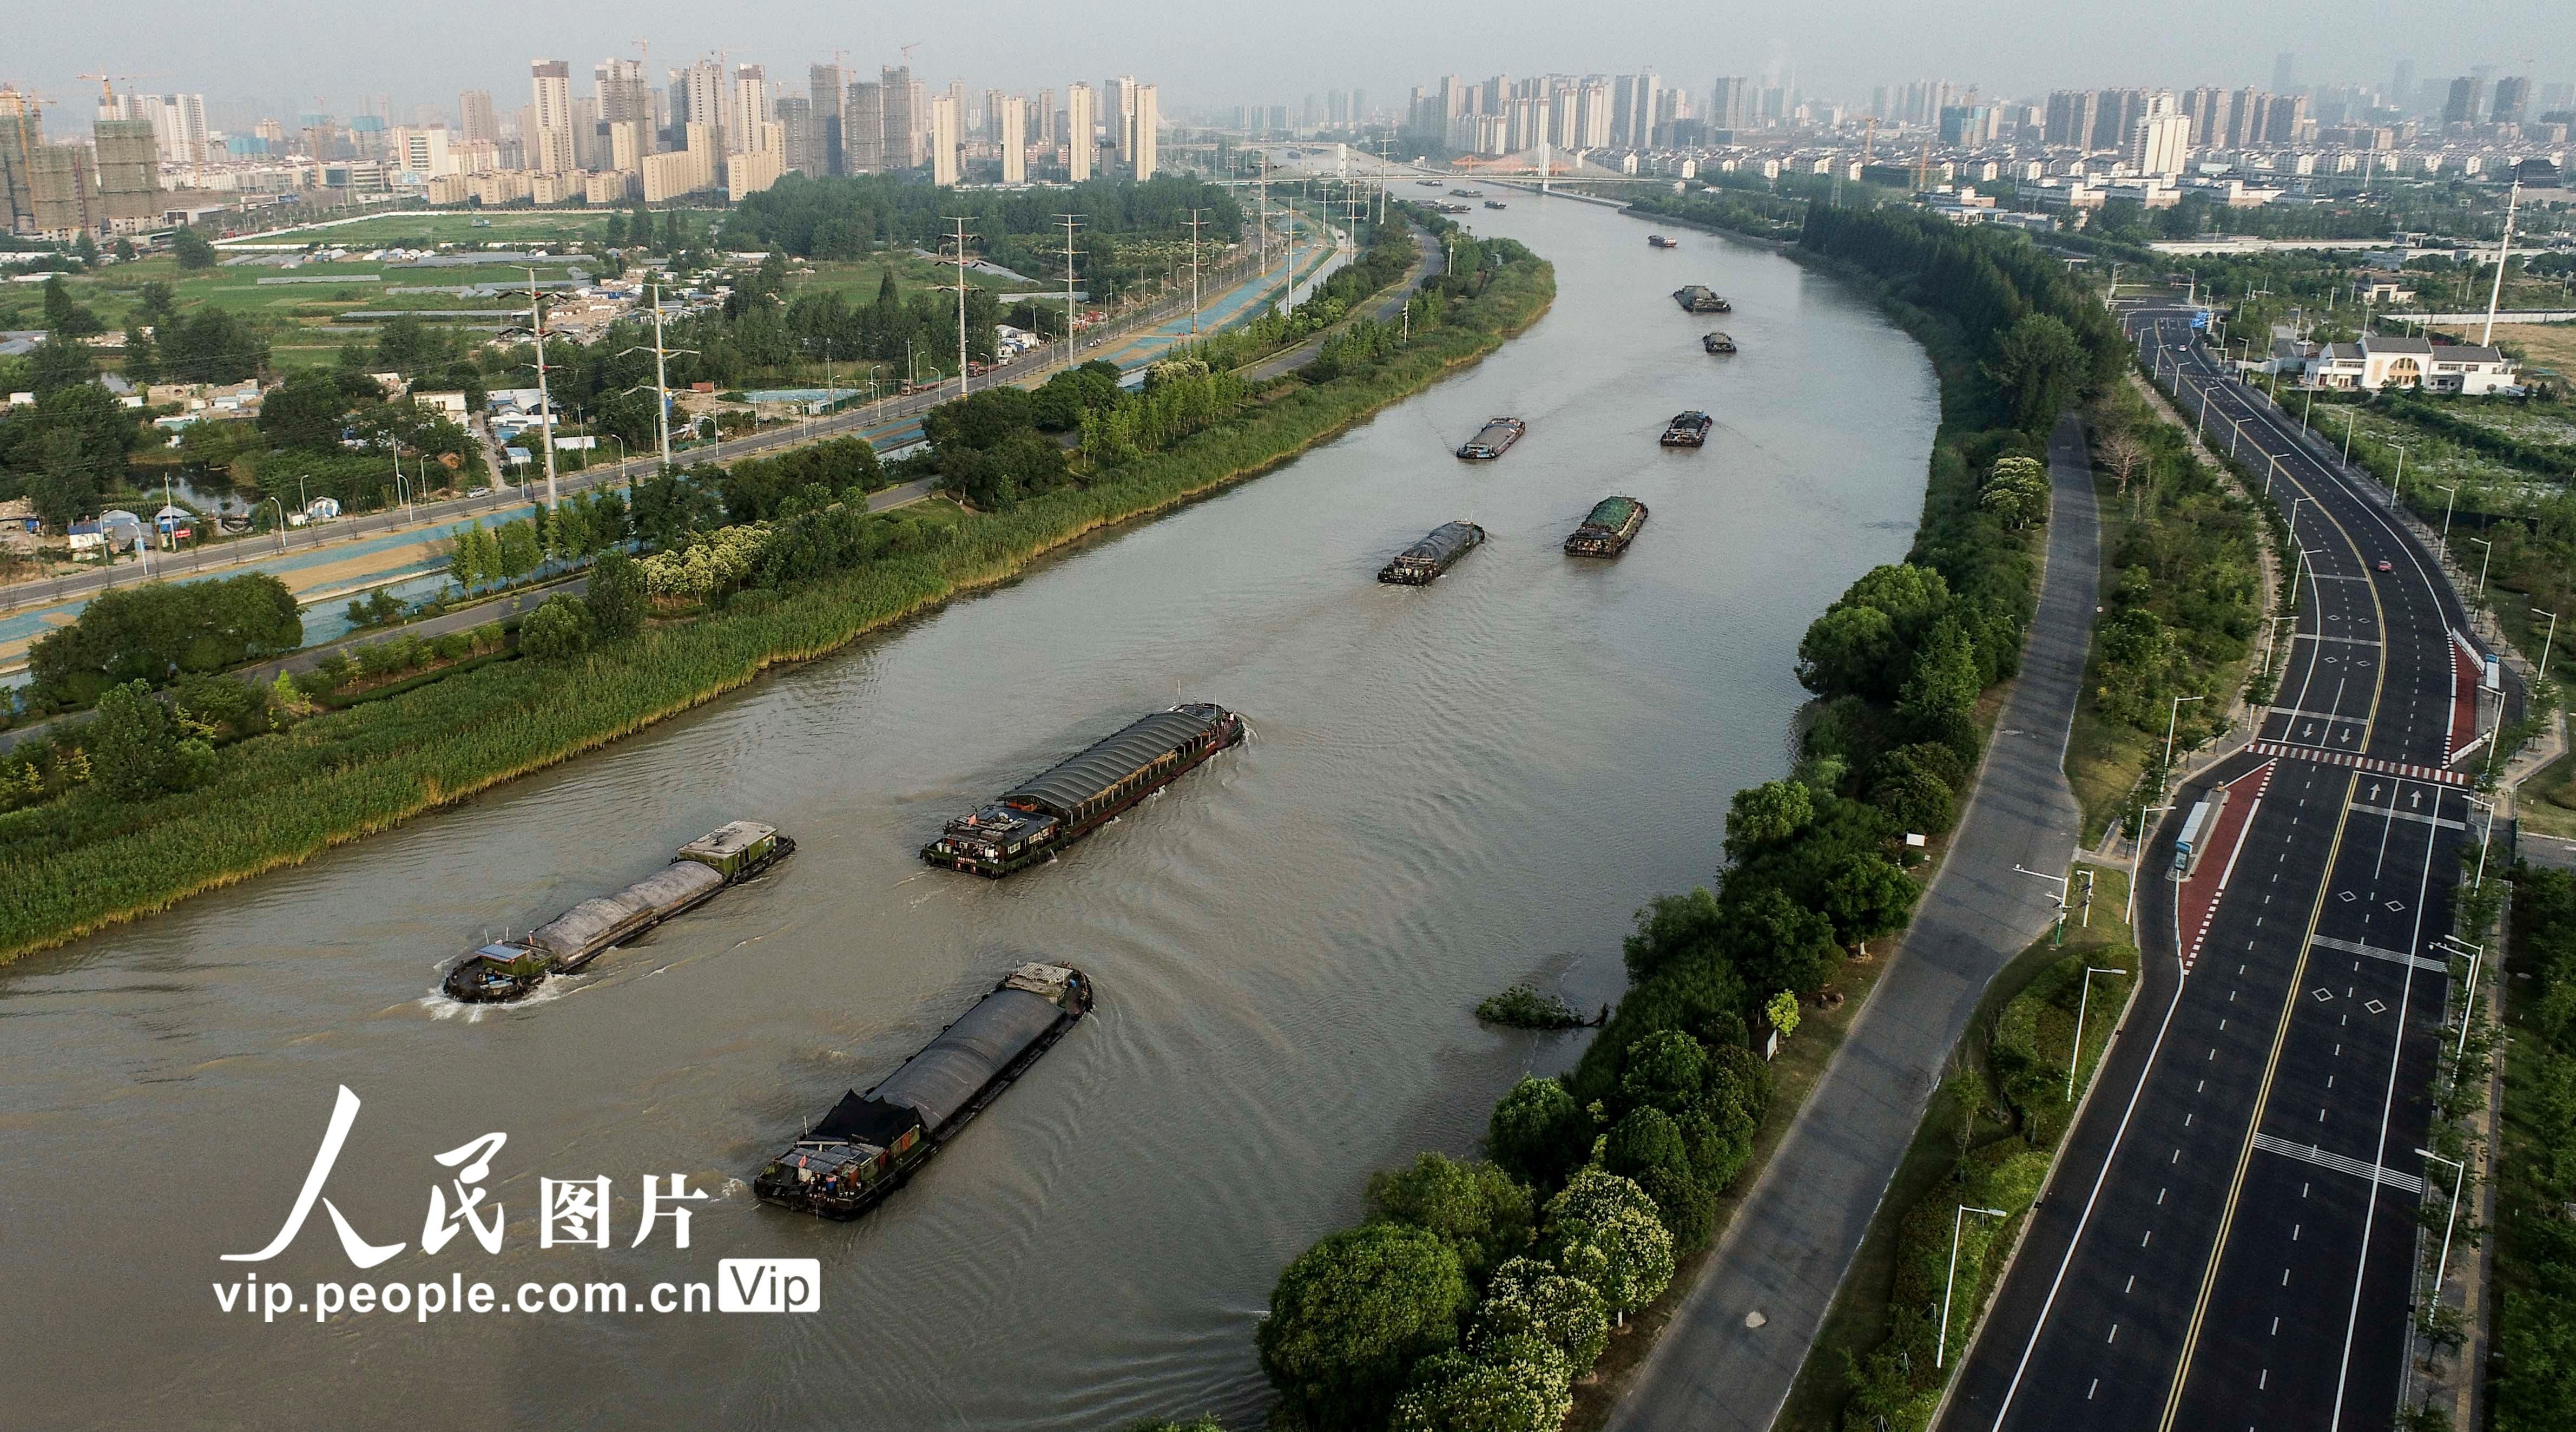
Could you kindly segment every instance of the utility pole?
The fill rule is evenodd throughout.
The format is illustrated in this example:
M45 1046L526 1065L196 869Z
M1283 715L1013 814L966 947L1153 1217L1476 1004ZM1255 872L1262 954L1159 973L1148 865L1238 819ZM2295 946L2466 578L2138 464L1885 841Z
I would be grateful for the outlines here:
M1066 239L1063 255L1065 263L1065 296L1067 332L1066 369L1071 370L1076 364L1076 311L1074 258L1075 254L1074 233L1081 216L1071 213L1059 213L1056 217L1065 229Z
M2480 346L2490 346L2512 234L2515 215L2518 208L2519 182L2519 177L2513 183L2509 196L2509 203L2496 260L2496 272L2491 292L2491 298Z
M1190 262L1192 278L1190 332L1194 337L1198 331L1198 313L1200 305L1200 251L1199 232L1204 223L1200 216L1205 210L1192 208L1188 222L1192 235L1190 251Z
M1259 174L1256 184L1258 218L1257 227L1258 250L1262 276L1266 281L1269 271L1268 261L1266 192L1267 182L1267 157L1266 149L1259 153Z
M968 392L966 295L967 287L967 263L966 242L970 236L964 228L965 218L951 216L949 220L955 225L958 307L958 335L960 362L958 397L963 399Z
M654 325L654 343L650 349L630 348L624 352L651 351L655 358L655 377L653 386L657 404L657 430L661 465L666 470L673 466L669 418L670 402L666 363L667 356L692 353L696 350L671 350L667 348L664 335L664 311L660 303L659 284L654 284L651 314ZM629 472L630 496L633 485L633 475Z
M525 270L529 275L537 376L540 393L540 427L546 488L545 505L550 510L556 506L558 497L554 442L554 416L548 388L544 346L544 316L535 268Z

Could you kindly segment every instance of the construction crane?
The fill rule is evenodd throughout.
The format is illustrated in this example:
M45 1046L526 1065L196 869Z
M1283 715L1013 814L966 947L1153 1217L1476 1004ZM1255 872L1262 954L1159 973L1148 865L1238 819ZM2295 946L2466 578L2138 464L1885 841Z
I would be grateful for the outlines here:
M911 64L911 55L913 50L919 47L922 42L912 42L899 46L899 48L904 66L908 69Z

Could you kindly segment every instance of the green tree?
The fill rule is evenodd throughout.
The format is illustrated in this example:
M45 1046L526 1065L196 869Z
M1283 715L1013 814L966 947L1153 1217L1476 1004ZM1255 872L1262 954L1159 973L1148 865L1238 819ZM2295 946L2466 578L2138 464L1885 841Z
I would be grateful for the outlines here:
M220 260L214 246L193 228L183 226L174 231L172 238L172 249L179 268L185 271L199 271L215 268Z
M1594 1286L1618 1320L1648 1304L1668 1286L1675 1268L1672 1240L1650 1196L1634 1181L1596 1168L1581 1172L1546 1206L1545 1245L1559 1270Z
M2002 333L1984 370L2003 395L2014 425L2030 432L2046 432L2073 402L2089 371L2086 355L2068 325L2049 313L2026 313Z
M57 273L45 281L42 292L45 326L56 340L75 340L104 333L104 325L91 310L74 299L61 274Z
M119 801L141 801L174 789L187 789L211 774L212 750L203 739L183 739L179 726L142 680L112 687L100 696L95 717L82 731L82 743L89 756L93 783L104 795Z
M523 620L520 632L520 647L525 655L540 660L569 658L588 649L592 632L591 618L586 603L579 597L559 594L549 598Z
M623 549L611 548L601 553L593 568L586 590L586 598L598 637L604 642L621 639L641 629L649 603L643 574L638 564Z
M1824 912L1832 921L1835 940L1847 946L1900 930L1921 890L1920 884L1902 870L1880 856L1855 853L1847 856L1840 870L1827 881Z
M497 555L495 570L502 579L513 582L535 570L543 561L543 552L534 520L523 519L504 524L496 533Z
M1370 1427L1382 1424L1412 1365L1456 1345L1459 1319L1473 1298L1454 1249L1428 1230L1378 1221L1326 1236L1284 1269L1270 1299L1270 1315L1256 1330L1257 1351L1263 1370L1290 1408L1312 1425Z
M1640 984L1679 959L1715 949L1723 921L1715 896L1704 886L1683 894L1655 897L1635 914L1635 930L1623 940L1623 958L1631 985Z
M1641 1039L1627 1048L1620 1089L1624 1105L1654 1109L1676 1118L1687 1114L1699 1105L1707 1077L1708 1056L1699 1041L1686 1032L1676 1029L1659 1031Z
M1528 1248L1533 1236L1534 1210L1530 1190L1493 1165L1462 1163L1435 1152L1425 1152L1405 1168L1380 1171L1371 1177L1366 1191L1370 1217L1425 1229L1444 1239L1456 1252L1470 1282L1481 1282L1486 1270Z
M1783 1038L1791 1037L1801 1022L1800 1005L1794 990L1783 989L1772 996L1765 1006L1765 1017Z
M1765 884L1749 896L1728 901L1725 946L1732 963L1753 989L1789 988L1803 991L1818 988L1835 965L1838 954L1833 923L1826 915L1801 906L1776 885Z
M1980 689L1980 669L1975 650L1962 624L1954 617L1946 617L1936 624L1917 655L1898 710L1920 738L1956 745L1973 741L1973 712Z
M87 345L50 335L29 352L31 390L41 400L56 393L91 385L96 371Z
M1553 1189L1589 1157L1593 1124L1560 1081L1525 1076L1497 1104L1489 1118L1485 1151L1495 1164L1525 1184L1540 1190Z
M1756 849L1784 844L1812 821L1815 813L1811 793L1803 783L1793 780L1776 780L1737 791L1731 799L1725 843L1729 858L1739 860Z
M1596 1288L1562 1275L1541 1260L1525 1257L1508 1260L1494 1271L1469 1333L1470 1346L1487 1346L1494 1338L1533 1333L1555 1345L1565 1356L1568 1367L1579 1377L1596 1363L1606 1346L1610 1321L1607 1308Z
M1494 1336L1473 1353L1448 1352L1424 1360L1396 1405L1390 1432L1556 1432L1571 1409L1571 1372L1564 1351L1541 1336L1526 1333Z
M485 534L482 524L478 521L454 533L446 571L462 592L469 592L490 576L484 565L483 538Z

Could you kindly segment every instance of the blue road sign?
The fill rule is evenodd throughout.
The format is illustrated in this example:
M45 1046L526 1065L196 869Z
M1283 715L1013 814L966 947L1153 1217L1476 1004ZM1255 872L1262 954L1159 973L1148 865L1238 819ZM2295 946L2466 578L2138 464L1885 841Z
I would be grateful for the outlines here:
M2191 317L2191 326L2195 329L2207 329L2209 322L2209 313L2205 310L2195 310Z

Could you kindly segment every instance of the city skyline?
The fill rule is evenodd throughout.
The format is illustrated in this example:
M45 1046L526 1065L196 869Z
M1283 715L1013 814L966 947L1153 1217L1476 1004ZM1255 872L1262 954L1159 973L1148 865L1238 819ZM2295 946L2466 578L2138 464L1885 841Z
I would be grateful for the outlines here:
M650 57L637 54L637 17L581 2L532 16L479 0L458 0L440 39L398 49L363 43L309 0L289 0L265 13L300 36L293 48L269 44L266 28L198 34L186 26L80 24L77 14L14 38L14 82L68 106L96 89L82 74L130 72L140 88L204 93L212 104L319 97L346 114L360 97L390 95L399 110L524 81L528 55L645 59L650 78L708 53L782 72L835 58L855 70L905 62L920 75L970 75L975 86L1030 90L1090 74L1163 72L1166 112L1251 102L1299 104L1308 89L1360 88L1392 107L1424 67L1527 73L1661 70L1693 90L1729 74L1789 74L1807 92L1857 106L1872 86L1938 72L2002 98L2079 85L2269 84L2286 54L2301 85L2384 81L2400 63L2427 80L2484 66L2548 78L2576 75L2576 38L2542 0L2506 0L2455 23L2422 27L2420 12L2364 0L2321 31L2304 14L2250 15L2211 0L2181 0L2144 28L2103 0L2060 4L2050 25L2007 35L1960 23L1964 17L1899 9L1864 24L1845 14L1726 16L1723 44L1694 44L1678 59L1634 37L1706 31L1708 10L1657 0L1628 7L1629 35L1606 38L1593 26L1538 13L1518 22L1482 7L1424 6L1397 14L1326 0L1296 29L1213 31L1180 5L1146 6L1143 25L1112 41L1096 27L999 0L867 17L797 0L719 22L644 22ZM1023 42L1000 54L971 40L998 26ZM2228 36L2224 55L2208 42L2209 34Z

